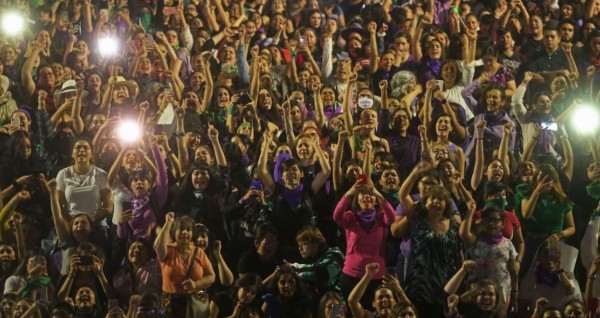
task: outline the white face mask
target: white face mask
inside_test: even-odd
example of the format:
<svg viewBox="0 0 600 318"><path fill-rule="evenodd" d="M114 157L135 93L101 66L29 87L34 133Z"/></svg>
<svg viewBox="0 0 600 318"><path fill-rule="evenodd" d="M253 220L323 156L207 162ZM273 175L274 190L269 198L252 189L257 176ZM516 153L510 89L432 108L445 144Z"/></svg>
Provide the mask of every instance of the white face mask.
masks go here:
<svg viewBox="0 0 600 318"><path fill-rule="evenodd" d="M363 96L358 98L358 107L365 109L372 108L373 106L373 99L369 97Z"/></svg>

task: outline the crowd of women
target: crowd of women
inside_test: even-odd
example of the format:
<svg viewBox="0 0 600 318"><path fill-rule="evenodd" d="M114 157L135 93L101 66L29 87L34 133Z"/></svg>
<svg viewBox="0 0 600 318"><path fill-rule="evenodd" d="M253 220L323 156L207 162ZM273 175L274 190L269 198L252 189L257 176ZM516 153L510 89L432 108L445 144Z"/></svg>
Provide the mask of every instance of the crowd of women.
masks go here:
<svg viewBox="0 0 600 318"><path fill-rule="evenodd" d="M497 0L189 0L1 0L0 13L5 30L0 35L0 318L261 317L269 318L418 317L600 317L599 243L600 223L600 151L594 119L600 112L600 0ZM10 22L9 14L19 14L26 24L23 32Z"/></svg>

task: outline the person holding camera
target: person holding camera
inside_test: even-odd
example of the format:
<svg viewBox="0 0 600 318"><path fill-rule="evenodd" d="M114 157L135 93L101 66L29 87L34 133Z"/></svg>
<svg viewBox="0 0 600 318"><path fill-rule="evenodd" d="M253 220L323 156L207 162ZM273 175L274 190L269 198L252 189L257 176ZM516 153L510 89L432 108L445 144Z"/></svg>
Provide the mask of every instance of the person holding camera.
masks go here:
<svg viewBox="0 0 600 318"><path fill-rule="evenodd" d="M538 154L550 153L556 158L564 162L563 167L563 172L570 180L573 172L573 153L569 139L563 125L565 120L565 116L559 116L556 119L553 114L555 110L553 106L556 98L551 92L541 91L534 95L532 101L532 110L528 111L524 104L524 97L531 81L538 77L531 72L525 72L523 80L515 92L512 98L511 105L522 130L522 134L524 149L522 160L528 160ZM562 156L557 152L556 148L562 148L564 153ZM572 105L575 107L579 104L579 100L575 100Z"/></svg>

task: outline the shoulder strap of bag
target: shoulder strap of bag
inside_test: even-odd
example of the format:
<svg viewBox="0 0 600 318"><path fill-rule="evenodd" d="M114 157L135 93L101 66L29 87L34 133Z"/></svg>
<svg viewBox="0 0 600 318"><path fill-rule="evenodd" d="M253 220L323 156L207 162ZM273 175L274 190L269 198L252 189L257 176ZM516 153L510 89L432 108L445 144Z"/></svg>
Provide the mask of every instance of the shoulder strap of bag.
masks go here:
<svg viewBox="0 0 600 318"><path fill-rule="evenodd" d="M187 272L184 280L190 279L191 278L193 265L194 262L198 252L198 247L195 247L193 252L192 257L188 266Z"/></svg>

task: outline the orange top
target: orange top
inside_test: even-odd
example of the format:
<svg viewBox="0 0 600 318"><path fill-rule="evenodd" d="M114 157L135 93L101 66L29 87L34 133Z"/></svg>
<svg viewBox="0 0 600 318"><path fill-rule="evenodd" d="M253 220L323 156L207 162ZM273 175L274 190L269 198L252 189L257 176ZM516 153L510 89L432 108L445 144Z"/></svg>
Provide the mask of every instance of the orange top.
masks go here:
<svg viewBox="0 0 600 318"><path fill-rule="evenodd" d="M186 278L187 273L191 258L193 254L193 249L190 253L189 257L187 259L183 259L177 249L175 243L167 245L167 254L164 260L160 262L162 278L162 289L164 293L173 294L188 294L190 293L183 288L182 283ZM212 269L211 263L202 249L198 249L191 276L192 280L197 281L203 278L205 270Z"/></svg>

